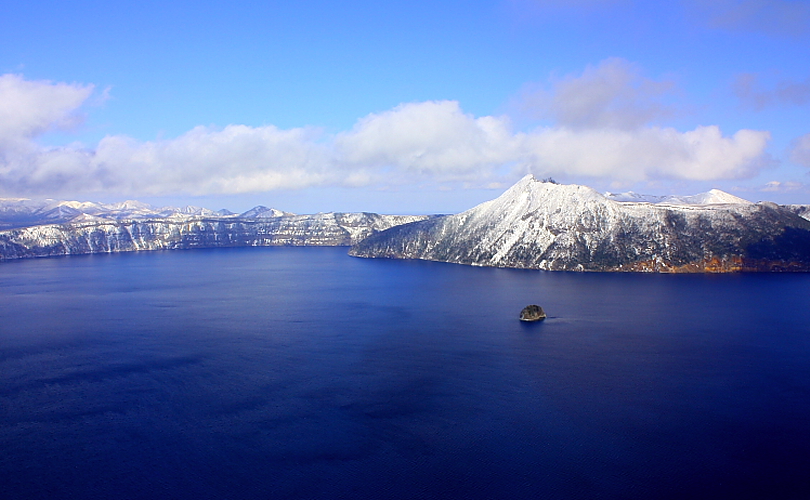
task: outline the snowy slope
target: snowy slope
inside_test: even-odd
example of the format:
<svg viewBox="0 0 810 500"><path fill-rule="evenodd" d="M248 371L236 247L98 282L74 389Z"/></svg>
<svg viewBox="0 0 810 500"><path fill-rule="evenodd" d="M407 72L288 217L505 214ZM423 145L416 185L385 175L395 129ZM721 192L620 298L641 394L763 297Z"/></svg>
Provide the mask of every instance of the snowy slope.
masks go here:
<svg viewBox="0 0 810 500"><path fill-rule="evenodd" d="M249 210L239 215L239 217L244 218L268 218L286 216L290 216L295 215L294 213L286 212L273 208L270 208L260 205Z"/></svg>
<svg viewBox="0 0 810 500"><path fill-rule="evenodd" d="M642 202L659 204L680 205L699 205L722 204L751 204L751 202L718 189L713 189L707 192L695 195L683 196L667 196L647 195L635 193L631 191L623 193L613 193L608 192L603 195L610 200L624 202Z"/></svg>
<svg viewBox="0 0 810 500"><path fill-rule="evenodd" d="M54 200L35 200L23 198L0 198L0 229L6 229L46 224L99 221L177 217L187 216L226 217L235 215L228 211L215 211L205 208L192 206L156 208L142 202L131 200L118 203L108 204L89 202Z"/></svg>
<svg viewBox="0 0 810 500"><path fill-rule="evenodd" d="M0 260L63 255L147 250L250 246L349 246L372 234L397 225L425 219L425 216L382 215L369 213L327 213L308 215L257 216L253 218L229 215L200 215L175 212L168 215L159 214L151 218L144 215L135 218L105 219L83 213L68 223L44 224L0 231Z"/></svg>
<svg viewBox="0 0 810 500"><path fill-rule="evenodd" d="M541 182L529 174L499 197L462 213L400 226L370 237L354 247L350 254L363 257L413 258L475 265L556 270L624 271L630 270L702 272L716 270L741 270L746 267L810 267L810 223L789 210L769 203L730 202L723 192L712 192L700 198L700 204L680 203L619 202L609 199L589 187ZM783 242L786 226L799 232L796 241Z"/></svg>
<svg viewBox="0 0 810 500"><path fill-rule="evenodd" d="M802 205L797 204L793 205L786 205L785 207L792 211L806 220L810 220L810 205Z"/></svg>

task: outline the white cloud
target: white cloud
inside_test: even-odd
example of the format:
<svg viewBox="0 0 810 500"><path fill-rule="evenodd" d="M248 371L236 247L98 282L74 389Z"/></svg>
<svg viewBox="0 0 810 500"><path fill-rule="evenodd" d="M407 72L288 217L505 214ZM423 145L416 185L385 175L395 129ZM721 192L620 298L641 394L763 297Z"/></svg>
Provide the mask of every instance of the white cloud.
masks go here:
<svg viewBox="0 0 810 500"><path fill-rule="evenodd" d="M637 181L661 178L697 180L710 180L748 177L764 166L763 151L770 136L767 132L741 130L731 137L724 137L717 126L709 126L682 133L670 128L649 128L632 131L613 129L578 131L565 128L549 128L536 131L526 136L526 151L534 168L542 174L566 174L599 177L627 181Z"/></svg>
<svg viewBox="0 0 810 500"><path fill-rule="evenodd" d="M378 169L389 168L407 175L426 175L442 179L482 179L504 165L516 165L540 174L591 176L635 181L662 178L705 180L749 177L765 165L763 152L770 137L769 132L742 130L730 137L724 137L717 126L700 127L684 133L671 128L648 127L631 130L607 127L582 129L560 126L539 128L525 133L510 132L508 118L491 116L476 118L463 112L456 101L404 104L384 113L371 115L359 121L352 131L339 135L335 141L336 157L351 169Z"/></svg>
<svg viewBox="0 0 810 500"><path fill-rule="evenodd" d="M703 126L687 132L649 125L673 115L675 110L665 101L675 92L674 81L654 80L643 77L640 68L624 59L610 57L596 66L588 66L581 75L570 75L554 82L551 89L528 90L520 97L520 105L537 117L553 119L554 126L536 130L525 136L524 159L528 159L532 168L555 175L569 174L610 178L614 180L635 181L663 178L674 179L709 180L749 177L768 163L763 153L771 134L763 131L742 130L730 137L724 137L717 126Z"/></svg>
<svg viewBox="0 0 810 500"><path fill-rule="evenodd" d="M810 133L808 133L795 139L791 144L790 157L791 161L799 165L810 168Z"/></svg>
<svg viewBox="0 0 810 500"><path fill-rule="evenodd" d="M335 151L339 162L350 168L368 169L393 167L409 174L424 174L445 177L463 177L480 175L496 166L510 161L515 153L517 138L510 132L508 118L488 116L477 118L463 112L456 101L430 101L419 103L403 104L389 111L370 115L360 120L351 131L340 134L335 138Z"/></svg>
<svg viewBox="0 0 810 500"><path fill-rule="evenodd" d="M228 126L221 130L198 127L175 139L143 143L124 136L109 136L102 139L94 150L84 150L74 147L43 149L32 144L4 151L5 162L0 167L0 186L8 193L48 194L73 191L94 192L109 190L121 193L154 195L170 193L195 194L256 192L284 188L298 188L332 182L338 183L337 178L328 172L329 163L328 149L314 142L315 132L307 129L280 130L275 127Z"/></svg>
<svg viewBox="0 0 810 500"><path fill-rule="evenodd" d="M240 125L230 125L221 130L204 127L197 127L175 139L141 143L122 136L107 137L99 143L91 164L116 176L120 185L129 191L159 194L164 192L181 191L193 194L253 192L284 188L299 188L330 181L325 168L328 164L328 151L316 143L317 131L306 129L281 130L273 126L251 127Z"/></svg>
<svg viewBox="0 0 810 500"><path fill-rule="evenodd" d="M576 128L605 128L633 129L674 115L673 109L662 100L674 91L674 81L657 81L642 77L640 68L621 58L608 58L595 67L589 65L580 76L569 75L554 82L550 90L534 85L524 90L517 105L531 116L555 121L558 125Z"/></svg>
<svg viewBox="0 0 810 500"><path fill-rule="evenodd" d="M43 148L33 140L46 129L70 123L93 87L26 81L13 77L11 95L20 94L24 102L37 103L36 95L52 103L48 107L31 105L6 113L22 125L17 131L7 132L0 146L0 191L11 196L103 192L121 195L228 194L330 185L357 186L459 181L479 187L512 180L516 171L532 171L539 175L575 175L634 181L666 178L707 180L748 177L764 166L768 132L741 130L728 138L715 125L684 132L669 128L639 126L642 117L654 112L630 99L631 105L615 108L603 104L617 102L613 97L590 99L598 104L576 108L597 110L587 127L572 127L565 123L523 132L512 131L509 118L490 116L476 117L463 111L456 101L432 101L406 104L360 119L352 129L330 137L311 127L282 130L274 126L254 127L233 124L224 128L198 127L176 138L145 142L122 136L107 136L93 150L79 147ZM596 75L612 74L632 89L626 92L612 79L607 96L634 95L636 80L622 80L623 64L610 62L594 70ZM600 80L586 71L586 78L564 85L559 92L567 98L577 100L576 87L586 94L595 87L586 83ZM563 102L553 93L551 102ZM0 93L0 102L5 102L7 94Z"/></svg>
<svg viewBox="0 0 810 500"><path fill-rule="evenodd" d="M82 116L78 111L80 107L89 97L95 88L91 85L83 85L24 80L23 76L12 74L0 75L0 147L6 148L23 143L30 138L52 129L68 129L81 122Z"/></svg>

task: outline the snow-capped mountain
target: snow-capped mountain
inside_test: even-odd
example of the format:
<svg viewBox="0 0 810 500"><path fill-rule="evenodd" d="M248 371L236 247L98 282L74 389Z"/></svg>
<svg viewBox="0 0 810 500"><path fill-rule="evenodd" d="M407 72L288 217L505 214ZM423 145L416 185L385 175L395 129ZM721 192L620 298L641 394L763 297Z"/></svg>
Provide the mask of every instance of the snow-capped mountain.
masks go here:
<svg viewBox="0 0 810 500"><path fill-rule="evenodd" d="M785 205L785 209L786 208L792 211L801 217L807 220L810 220L810 205L792 204L794 205Z"/></svg>
<svg viewBox="0 0 810 500"><path fill-rule="evenodd" d="M427 216L385 215L369 213L323 213L311 215L297 215L263 207L258 207L239 215L226 211L214 211L197 207L155 209L145 204L130 201L112 205L76 202L36 202L21 199L7 200L0 204L0 221L13 228L0 231L0 260L63 255L147 250L247 246L349 246L372 234L400 224L421 220Z"/></svg>
<svg viewBox="0 0 810 500"><path fill-rule="evenodd" d="M289 212L285 212L274 208L270 208L260 205L249 210L239 215L239 217L244 218L269 218L287 216L292 216L296 214Z"/></svg>
<svg viewBox="0 0 810 500"><path fill-rule="evenodd" d="M241 214L188 206L155 208L136 201L109 204L52 200L0 199L0 260L59 255L145 250L235 246L353 246L350 254L363 257L413 258L477 265L556 270L690 272L810 270L810 205L781 206L766 202L755 204L718 190L693 196L651 197L630 193L602 195L589 187L542 182L528 175L498 198L455 216L401 216L366 213L327 213L300 215L260 206Z"/></svg>
<svg viewBox="0 0 810 500"><path fill-rule="evenodd" d="M810 270L810 222L788 209L768 202L753 204L716 190L698 197L679 198L681 202L615 201L588 187L539 181L529 174L499 197L459 214L440 217L396 227L365 239L351 249L350 254L361 257L410 258L476 265L554 270L688 272Z"/></svg>
<svg viewBox="0 0 810 500"><path fill-rule="evenodd" d="M0 229L6 229L46 224L115 220L162 218L182 216L220 217L235 216L232 212L225 210L214 211L206 208L192 206L155 208L148 204L132 200L109 204L90 202L51 200L35 200L23 198L0 198Z"/></svg>
<svg viewBox="0 0 810 500"><path fill-rule="evenodd" d="M751 204L751 202L718 189L713 189L707 192L695 195L683 196L669 196L647 195L635 193L630 191L623 193L612 193L608 192L604 193L605 197L614 201L627 202L642 202L658 204L681 205L703 205L726 204Z"/></svg>

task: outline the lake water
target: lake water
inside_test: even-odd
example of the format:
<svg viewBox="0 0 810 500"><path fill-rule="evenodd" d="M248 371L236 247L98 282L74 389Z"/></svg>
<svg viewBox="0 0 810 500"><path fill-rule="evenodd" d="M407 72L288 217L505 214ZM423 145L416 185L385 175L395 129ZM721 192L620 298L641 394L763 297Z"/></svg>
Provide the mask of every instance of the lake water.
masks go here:
<svg viewBox="0 0 810 500"><path fill-rule="evenodd" d="M4 499L203 499L416 498L513 499L810 498L810 275L659 275L554 273L469 267L427 262L354 259L341 248L259 248L134 253L6 262L0 265L0 496ZM521 309L530 302L542 305L551 317L541 324L525 324L516 320Z"/></svg>

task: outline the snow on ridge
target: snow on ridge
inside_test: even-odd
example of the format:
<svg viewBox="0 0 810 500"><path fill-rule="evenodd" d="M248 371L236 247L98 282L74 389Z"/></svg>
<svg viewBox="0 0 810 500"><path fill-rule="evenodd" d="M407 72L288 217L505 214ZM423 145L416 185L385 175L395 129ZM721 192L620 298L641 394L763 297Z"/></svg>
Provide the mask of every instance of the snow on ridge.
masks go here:
<svg viewBox="0 0 810 500"><path fill-rule="evenodd" d="M810 221L810 205L796 204L784 206L806 220Z"/></svg>
<svg viewBox="0 0 810 500"><path fill-rule="evenodd" d="M351 256L420 259L472 265L554 270L693 272L742 269L742 259L748 256L748 241L775 241L787 226L810 231L810 226L776 204L754 204L717 190L698 196L661 200L656 203L638 201L641 196L632 196L633 202L618 201L585 186L556 184L526 176L500 196L459 214L445 216L385 232L362 241L352 249ZM760 268L751 263L747 269L776 270L793 265L791 247L777 247L778 259L767 253ZM810 258L800 257L793 269L803 269L810 264ZM793 213L805 213L798 206Z"/></svg>
<svg viewBox="0 0 810 500"><path fill-rule="evenodd" d="M133 200L107 204L103 203L48 199L36 200L25 198L0 198L0 230L48 224L86 223L86 222L143 220L152 219L159 220L163 219L175 221L203 218L236 220L234 219L253 219L261 221L268 221L278 218L302 218L301 220L318 216L335 217L336 213L332 212L299 216L298 214L260 205L240 214L224 209L215 211L207 208L189 205L182 207L168 206L157 208L145 203ZM384 224L380 221L385 220L389 226L426 218L421 216L396 216L383 216L376 224ZM365 215L357 213L360 226L366 224ZM349 218L353 214L340 214L350 224Z"/></svg>
<svg viewBox="0 0 810 500"><path fill-rule="evenodd" d="M471 215L494 211L504 213L510 213L515 212L524 214L553 207L572 206L596 203L601 204L608 201L602 194L587 186L572 184L559 184L552 182L538 180L530 173L498 197L492 200L482 203L463 213Z"/></svg>
<svg viewBox="0 0 810 500"><path fill-rule="evenodd" d="M605 197L614 201L621 202L648 203L654 204L679 205L706 205L729 204L752 204L752 202L723 191L718 189L711 189L710 191L693 195L671 195L667 196L657 195L648 195L636 193L632 191L621 193L613 193L609 192L603 193Z"/></svg>
<svg viewBox="0 0 810 500"><path fill-rule="evenodd" d="M259 205L239 215L240 218L269 218L296 215L290 212L286 212L273 208L269 208L262 205Z"/></svg>
<svg viewBox="0 0 810 500"><path fill-rule="evenodd" d="M114 203L45 199L38 200L25 198L0 198L0 230L44 224L96 221L116 221L152 219L177 219L200 217L223 218L249 217L264 218L295 215L294 214L264 207L259 207L240 215L224 209L216 211L207 208L189 205L182 207L167 206L158 208L146 203L135 200L130 200Z"/></svg>
<svg viewBox="0 0 810 500"><path fill-rule="evenodd" d="M502 265L516 249L528 244L547 249L558 237L558 230L577 226L604 230L610 227L619 214L619 205L590 187L573 184L562 184L537 180L533 175L527 175L500 196L460 214L446 217L443 222L448 225L447 231L459 231L460 238L475 241L473 252L482 255L488 255L480 265Z"/></svg>
<svg viewBox="0 0 810 500"><path fill-rule="evenodd" d="M650 203L659 203L668 198L667 196L641 194L630 191L622 193L605 192L603 196L614 201L621 202Z"/></svg>

